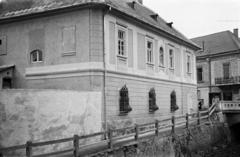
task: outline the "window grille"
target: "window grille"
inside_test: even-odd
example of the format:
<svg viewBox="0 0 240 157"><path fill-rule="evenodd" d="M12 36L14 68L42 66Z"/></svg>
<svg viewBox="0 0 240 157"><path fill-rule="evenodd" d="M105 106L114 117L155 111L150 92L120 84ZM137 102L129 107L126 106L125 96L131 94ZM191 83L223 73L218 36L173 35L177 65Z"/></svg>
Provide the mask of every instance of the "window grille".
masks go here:
<svg viewBox="0 0 240 157"><path fill-rule="evenodd" d="M120 91L120 114L126 114L132 111L132 109L130 105L129 104L129 100L128 89L126 85L124 85Z"/></svg>
<svg viewBox="0 0 240 157"><path fill-rule="evenodd" d="M153 88L151 88L149 92L149 112L154 112L159 109L156 103L156 96L155 89Z"/></svg>
<svg viewBox="0 0 240 157"><path fill-rule="evenodd" d="M179 109L179 108L176 101L177 101L176 98L176 92L174 91L173 90L170 96L171 112L174 112Z"/></svg>

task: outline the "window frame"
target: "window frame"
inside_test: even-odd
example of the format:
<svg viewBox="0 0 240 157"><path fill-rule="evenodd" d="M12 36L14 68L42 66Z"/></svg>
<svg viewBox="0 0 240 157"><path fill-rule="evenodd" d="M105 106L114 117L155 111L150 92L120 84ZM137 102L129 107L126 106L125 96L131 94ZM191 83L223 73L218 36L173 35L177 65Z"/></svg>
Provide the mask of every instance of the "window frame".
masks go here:
<svg viewBox="0 0 240 157"><path fill-rule="evenodd" d="M191 69L192 65L192 61L191 63L192 58L190 54L187 54L186 63L187 69L187 73L190 74L192 73L192 67Z"/></svg>
<svg viewBox="0 0 240 157"><path fill-rule="evenodd" d="M230 70L231 66L230 68L231 65L230 62L226 62L222 64L222 69L223 67L222 71L223 69L223 78L225 79L229 79L231 77ZM225 76L225 68L224 68L227 64L228 68L228 77Z"/></svg>
<svg viewBox="0 0 240 157"><path fill-rule="evenodd" d="M146 59L146 64L151 65L153 66L154 64L155 59L154 58L154 40L152 38L146 37L145 43L145 47ZM148 52L149 48L148 50L148 45L149 41L152 45L151 50L151 56L150 57L151 61L147 60L149 59L148 53L149 54Z"/></svg>
<svg viewBox="0 0 240 157"><path fill-rule="evenodd" d="M173 53L175 53L173 48L170 48L168 54L169 52L169 69L174 70L175 68L175 54ZM174 65L171 65L171 59L172 58L172 63ZM172 53L172 57L171 56L170 53L171 51Z"/></svg>
<svg viewBox="0 0 240 157"><path fill-rule="evenodd" d="M203 67L202 66L198 66L197 68L197 82L203 82L204 81L203 76ZM199 71L198 73L199 70L198 69L201 69L201 80L199 80L199 76L198 78L199 75Z"/></svg>
<svg viewBox="0 0 240 157"><path fill-rule="evenodd" d="M127 28L122 26L118 24L117 23L116 36L116 53L117 57L119 57L123 59L127 60L128 56L128 32ZM119 54L119 31L121 31L125 33L125 41L124 39L125 45L124 54L122 55L123 54Z"/></svg>
<svg viewBox="0 0 240 157"><path fill-rule="evenodd" d="M159 49L159 57L158 55L159 59L159 67L164 67L165 65L165 53L164 55L165 52L163 46L160 46ZM161 61L162 58L162 63ZM162 48L162 52L161 50Z"/></svg>
<svg viewBox="0 0 240 157"><path fill-rule="evenodd" d="M43 52L41 50L37 49L36 49L30 52L30 63L32 64L43 63L44 57ZM33 53L37 53L37 61L33 61ZM43 54L42 55L41 61L39 58L39 53Z"/></svg>

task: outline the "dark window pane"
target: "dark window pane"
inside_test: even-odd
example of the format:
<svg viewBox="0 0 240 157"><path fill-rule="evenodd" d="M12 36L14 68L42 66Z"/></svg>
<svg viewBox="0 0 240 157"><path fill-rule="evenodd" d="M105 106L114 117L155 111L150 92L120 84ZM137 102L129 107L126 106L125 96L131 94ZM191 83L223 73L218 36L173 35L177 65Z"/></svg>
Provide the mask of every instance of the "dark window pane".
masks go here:
<svg viewBox="0 0 240 157"><path fill-rule="evenodd" d="M203 81L203 69L201 68L197 68L197 80L199 81Z"/></svg>
<svg viewBox="0 0 240 157"><path fill-rule="evenodd" d="M223 75L225 79L228 79L230 75L230 71L229 73L230 69L230 64L228 63L224 63L223 66Z"/></svg>

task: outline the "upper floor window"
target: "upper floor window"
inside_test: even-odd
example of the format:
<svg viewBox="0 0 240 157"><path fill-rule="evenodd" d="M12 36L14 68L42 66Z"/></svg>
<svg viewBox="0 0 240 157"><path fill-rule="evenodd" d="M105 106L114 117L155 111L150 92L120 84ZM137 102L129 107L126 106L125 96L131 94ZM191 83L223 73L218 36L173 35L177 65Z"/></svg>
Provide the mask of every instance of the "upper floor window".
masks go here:
<svg viewBox="0 0 240 157"><path fill-rule="evenodd" d="M126 51L126 31L122 29L118 29L118 55L121 56L125 56L126 57L127 56Z"/></svg>
<svg viewBox="0 0 240 157"><path fill-rule="evenodd" d="M153 64L153 42L149 40L147 40L147 63Z"/></svg>
<svg viewBox="0 0 240 157"><path fill-rule="evenodd" d="M223 66L223 76L225 79L229 79L230 75L230 63L224 63Z"/></svg>
<svg viewBox="0 0 240 157"><path fill-rule="evenodd" d="M169 67L170 69L174 69L174 53L172 49L170 49L169 52Z"/></svg>
<svg viewBox="0 0 240 157"><path fill-rule="evenodd" d="M202 82L203 80L203 68L202 67L198 67L197 70L197 80L198 82Z"/></svg>
<svg viewBox="0 0 240 157"><path fill-rule="evenodd" d="M162 47L160 47L159 52L159 66L162 66L163 68L164 64L164 51Z"/></svg>
<svg viewBox="0 0 240 157"><path fill-rule="evenodd" d="M43 60L43 54L41 50L35 50L31 52L30 55L30 59L31 63L33 63L42 62Z"/></svg>
<svg viewBox="0 0 240 157"><path fill-rule="evenodd" d="M187 55L187 73L191 73L191 56L189 55Z"/></svg>

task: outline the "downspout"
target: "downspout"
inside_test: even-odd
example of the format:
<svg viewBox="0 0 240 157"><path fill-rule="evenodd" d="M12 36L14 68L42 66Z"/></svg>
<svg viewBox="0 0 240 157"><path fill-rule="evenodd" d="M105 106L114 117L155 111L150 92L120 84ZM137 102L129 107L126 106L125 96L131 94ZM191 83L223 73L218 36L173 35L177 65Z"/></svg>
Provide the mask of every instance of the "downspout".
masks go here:
<svg viewBox="0 0 240 157"><path fill-rule="evenodd" d="M208 65L209 69L208 67L209 73L209 94L212 93L212 84L211 80L212 82L211 69L211 58L209 58L211 57L207 58L207 60L209 67ZM210 100L211 102L210 98L210 94L209 96L209 104L211 104L211 103Z"/></svg>
<svg viewBox="0 0 240 157"><path fill-rule="evenodd" d="M104 112L103 110L104 114L103 112L104 116L104 130L107 131L108 129L107 120L106 101L106 91L107 93L106 86L106 78L107 74L106 61L106 57L105 42L105 16L110 10L111 12L111 8L112 7L108 6L106 12L104 9L102 18L103 24L103 65L104 69L103 76L103 108Z"/></svg>

